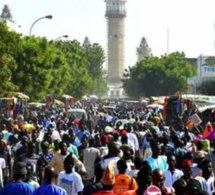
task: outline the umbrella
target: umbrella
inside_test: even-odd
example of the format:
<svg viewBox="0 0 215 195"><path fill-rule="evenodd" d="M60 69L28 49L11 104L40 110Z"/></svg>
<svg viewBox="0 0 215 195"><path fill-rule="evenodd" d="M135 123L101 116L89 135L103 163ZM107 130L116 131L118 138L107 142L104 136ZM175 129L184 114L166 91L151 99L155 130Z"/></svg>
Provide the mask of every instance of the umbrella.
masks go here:
<svg viewBox="0 0 215 195"><path fill-rule="evenodd" d="M27 124L23 125L22 129L24 130L28 130L26 131L31 132L35 130L35 126L31 124Z"/></svg>

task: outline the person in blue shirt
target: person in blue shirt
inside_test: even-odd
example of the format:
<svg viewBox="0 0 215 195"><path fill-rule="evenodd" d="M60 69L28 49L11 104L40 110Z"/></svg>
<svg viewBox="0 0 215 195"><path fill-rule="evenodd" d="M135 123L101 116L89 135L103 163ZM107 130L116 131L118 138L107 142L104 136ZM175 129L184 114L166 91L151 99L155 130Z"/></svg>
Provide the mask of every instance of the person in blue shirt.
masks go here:
<svg viewBox="0 0 215 195"><path fill-rule="evenodd" d="M80 129L76 134L76 135L80 141L81 139L82 141L82 138L85 134L88 138L89 139L93 138L92 137L90 132L89 131L88 129L87 131L86 125L82 125L81 124Z"/></svg>
<svg viewBox="0 0 215 195"><path fill-rule="evenodd" d="M0 195L32 195L34 190L34 189L30 184L26 183L23 182L24 179L27 173L27 168L26 163L22 162L19 162L15 163L13 172L14 174L14 182L13 182L6 184L0 192Z"/></svg>
<svg viewBox="0 0 215 195"><path fill-rule="evenodd" d="M55 185L56 181L58 176L56 170L52 167L46 167L45 170L45 184L40 187L34 191L33 195L67 195L67 192L62 188Z"/></svg>

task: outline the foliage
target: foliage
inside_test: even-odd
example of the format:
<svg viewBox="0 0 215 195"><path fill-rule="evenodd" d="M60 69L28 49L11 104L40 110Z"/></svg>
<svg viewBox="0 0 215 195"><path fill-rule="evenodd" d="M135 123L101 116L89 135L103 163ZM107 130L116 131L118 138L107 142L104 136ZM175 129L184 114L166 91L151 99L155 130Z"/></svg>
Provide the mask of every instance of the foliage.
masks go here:
<svg viewBox="0 0 215 195"><path fill-rule="evenodd" d="M100 45L96 43L92 44L88 43L83 45L88 63L87 69L88 67L88 72L92 80L91 81L91 87L89 88L89 92L90 94L101 95L105 95L103 94L107 92L107 87L106 83L104 79L104 75L103 64L105 60L105 53L103 49Z"/></svg>
<svg viewBox="0 0 215 195"><path fill-rule="evenodd" d="M215 84L215 80L214 79L212 80L205 81L196 89L200 92L199 93L206 95L215 95L215 87L214 89Z"/></svg>
<svg viewBox="0 0 215 195"><path fill-rule="evenodd" d="M20 35L15 33L15 32L8 31L8 29L5 23L0 23L0 94L2 94L9 90L15 90L18 88L17 85L12 82L12 71L14 71L17 69L17 65L15 59L14 61L14 56L16 56L19 49L20 42L21 40Z"/></svg>
<svg viewBox="0 0 215 195"><path fill-rule="evenodd" d="M23 37L15 32L8 30L7 26L3 23L0 23L0 69L1 67L0 76L0 95L10 91L19 91L29 95L32 101L40 101L45 98L46 95L53 95L57 97L63 94L68 94L78 98L89 93L91 93L95 86L98 86L97 90L100 90L99 86L105 85L102 75L102 64L104 61L104 53L102 49L99 45L95 44L89 47L88 54L78 41L66 41L48 42L46 38L30 37Z"/></svg>
<svg viewBox="0 0 215 195"><path fill-rule="evenodd" d="M187 92L188 89L187 78L195 75L195 68L187 62L184 53L175 52L169 55L158 57L148 57L143 60L139 62L134 66L125 71L123 81L123 85L128 95L135 97L144 96L156 96L169 95L173 94L178 91Z"/></svg>

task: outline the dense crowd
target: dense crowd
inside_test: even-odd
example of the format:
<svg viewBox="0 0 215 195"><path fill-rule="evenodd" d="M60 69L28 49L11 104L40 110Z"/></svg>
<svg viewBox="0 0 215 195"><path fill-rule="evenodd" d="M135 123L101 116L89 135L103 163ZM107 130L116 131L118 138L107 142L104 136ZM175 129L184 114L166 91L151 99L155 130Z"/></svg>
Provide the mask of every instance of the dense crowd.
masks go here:
<svg viewBox="0 0 215 195"><path fill-rule="evenodd" d="M1 115L0 124L0 195L98 195L188 195L215 194L215 181L214 177L215 169L215 144L212 139L208 140L207 136L213 132L213 121L209 121L203 128L202 132L196 131L195 127L188 128L185 120L176 120L169 124L162 118L162 111L158 108L152 109L132 107L113 109L100 114L93 106L86 109L87 115L80 118L74 115L69 116L65 109L46 111L39 111L28 123L30 128L27 128L24 116L18 116L14 119L8 114Z"/></svg>

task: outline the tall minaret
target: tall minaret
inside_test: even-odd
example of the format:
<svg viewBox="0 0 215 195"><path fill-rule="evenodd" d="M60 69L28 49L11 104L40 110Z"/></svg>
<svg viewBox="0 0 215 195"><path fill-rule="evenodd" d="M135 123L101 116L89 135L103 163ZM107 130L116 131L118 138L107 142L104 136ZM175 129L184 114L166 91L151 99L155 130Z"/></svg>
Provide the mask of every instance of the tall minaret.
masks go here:
<svg viewBox="0 0 215 195"><path fill-rule="evenodd" d="M123 78L124 66L124 21L126 16L126 12L125 5L127 0L105 0L106 6L106 13L108 32L108 56L107 60L108 62L108 66L107 81L109 84L120 83L122 78Z"/></svg>

